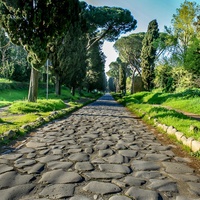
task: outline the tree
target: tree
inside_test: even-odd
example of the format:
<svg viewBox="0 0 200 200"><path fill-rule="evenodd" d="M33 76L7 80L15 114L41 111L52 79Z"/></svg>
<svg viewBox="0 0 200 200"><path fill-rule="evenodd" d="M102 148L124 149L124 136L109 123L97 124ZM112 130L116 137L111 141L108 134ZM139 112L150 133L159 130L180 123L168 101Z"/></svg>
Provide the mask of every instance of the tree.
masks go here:
<svg viewBox="0 0 200 200"><path fill-rule="evenodd" d="M112 77L111 76L108 80L108 88L111 92L115 92L116 90L115 83L114 82L114 78Z"/></svg>
<svg viewBox="0 0 200 200"><path fill-rule="evenodd" d="M68 25L78 20L78 15L79 11L78 0L64 0L60 1L38 0L20 1L22 0L0 0L0 16L1 24L8 34L11 40L15 44L20 45L24 47L28 53L27 58L32 67L29 91L28 100L34 102L37 100L38 82L38 70L43 66L47 59L48 54L48 50L52 41L63 32L63 29Z"/></svg>
<svg viewBox="0 0 200 200"><path fill-rule="evenodd" d="M142 46L142 41L144 38L145 33L135 33L137 34L132 34L126 37L123 37L119 39L115 42L114 47L119 53L119 56L122 61L127 63L127 67L129 67L131 71L131 94L134 93L134 79L136 75L141 75L141 71L140 58Z"/></svg>
<svg viewBox="0 0 200 200"><path fill-rule="evenodd" d="M81 2L81 6L84 13L83 14L87 22L88 26L88 42L87 49L89 49L97 42L103 39L110 41L114 41L114 40L118 39L119 35L135 29L137 21L134 18L129 10L115 7L106 7L108 6L100 7L95 7L84 2Z"/></svg>
<svg viewBox="0 0 200 200"><path fill-rule="evenodd" d="M174 31L174 34L177 38L179 42L179 47L181 51L183 56L183 60L184 60L187 52L188 47L192 40L195 35L195 24L197 24L197 16L200 15L199 5L196 5L198 4L194 2L190 2L186 0L185 0L183 4L176 10L176 14L173 15L172 23Z"/></svg>
<svg viewBox="0 0 200 200"><path fill-rule="evenodd" d="M109 65L109 69L110 68L108 72L107 71L107 75L111 78L113 78L113 81L115 85L116 92L119 92L120 91L119 86L119 65L117 61L113 61L115 62L111 62Z"/></svg>
<svg viewBox="0 0 200 200"><path fill-rule="evenodd" d="M141 60L142 74L142 78L144 86L145 89L149 91L153 88L153 80L155 76L154 73L154 69L155 65L154 63L156 56L156 48L154 44L154 41L158 38L159 34L159 32L158 25L156 20L154 20L149 23L147 33L146 33L142 43L143 44L141 54Z"/></svg>
<svg viewBox="0 0 200 200"><path fill-rule="evenodd" d="M85 63L86 59L86 40L85 35L82 31L81 28L80 23L76 23L76 24L71 25L69 29L65 31L65 32L62 36L55 40L54 45L54 50L50 55L50 59L52 63L52 67L51 69L53 72L55 76L55 90L57 95L61 95L61 86L62 84L66 84L67 86L71 86L72 82L75 82L74 74L77 73L81 73L83 77L82 76L81 80L79 76L79 81L83 80L85 76L85 72L84 72L79 68L84 67L86 67L84 63ZM73 79L74 81L71 80Z"/></svg>
<svg viewBox="0 0 200 200"><path fill-rule="evenodd" d="M126 68L127 64L121 61L119 57L117 60L117 61L119 64L119 88L121 92L121 93L126 94Z"/></svg>
<svg viewBox="0 0 200 200"><path fill-rule="evenodd" d="M99 43L95 43L90 49L88 53L88 63L86 79L86 84L88 88L89 91L91 91L95 89L100 90L104 90L105 83L105 79L104 74L105 74L104 70L105 64L105 56L103 52L102 51L102 42L97 42Z"/></svg>

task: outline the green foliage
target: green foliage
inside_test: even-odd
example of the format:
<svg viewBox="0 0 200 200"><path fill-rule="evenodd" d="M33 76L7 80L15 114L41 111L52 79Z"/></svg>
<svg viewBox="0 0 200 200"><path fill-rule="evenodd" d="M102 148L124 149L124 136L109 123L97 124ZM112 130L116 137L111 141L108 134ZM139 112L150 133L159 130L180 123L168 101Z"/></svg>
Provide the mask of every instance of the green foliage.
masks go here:
<svg viewBox="0 0 200 200"><path fill-rule="evenodd" d="M106 82L105 77L105 73L104 69L105 63L105 56L103 52L102 51L102 42L98 42L91 47L88 53L88 63L86 79L85 78L86 85L89 91L96 89L100 91L104 91L106 87L105 82Z"/></svg>
<svg viewBox="0 0 200 200"><path fill-rule="evenodd" d="M183 57L185 57L188 48L191 41L195 35L195 31L196 32L194 24L195 24L196 18L200 13L199 7L196 2L191 2L186 0L181 5L176 11L176 14L173 15L172 24L174 29L174 33L177 37L179 41L179 48L182 48Z"/></svg>
<svg viewBox="0 0 200 200"><path fill-rule="evenodd" d="M173 82L172 67L171 67L167 65L159 65L161 66L157 66L155 70L155 76L154 83L156 88L160 88L165 92L172 92L173 90Z"/></svg>
<svg viewBox="0 0 200 200"><path fill-rule="evenodd" d="M195 38L189 46L187 51L186 58L185 67L188 71L193 73L194 75L199 76L200 74L200 39Z"/></svg>
<svg viewBox="0 0 200 200"><path fill-rule="evenodd" d="M144 88L149 91L153 88L153 81L155 76L154 73L154 63L156 55L156 48L154 44L154 41L158 38L159 34L159 32L158 25L156 20L154 20L149 23L147 33L146 33L142 43L143 44L142 48L141 57L142 75L142 79L144 84Z"/></svg>
<svg viewBox="0 0 200 200"><path fill-rule="evenodd" d="M88 49L94 44L100 40L103 39L110 41L112 41L117 40L121 33L122 34L126 33L135 29L137 21L134 18L129 10L124 9L116 7L106 7L108 6L100 7L95 7L91 5L87 5L85 2L81 2L81 6L83 11L83 15L87 22L87 26L88 30L87 32L89 36L89 42Z"/></svg>

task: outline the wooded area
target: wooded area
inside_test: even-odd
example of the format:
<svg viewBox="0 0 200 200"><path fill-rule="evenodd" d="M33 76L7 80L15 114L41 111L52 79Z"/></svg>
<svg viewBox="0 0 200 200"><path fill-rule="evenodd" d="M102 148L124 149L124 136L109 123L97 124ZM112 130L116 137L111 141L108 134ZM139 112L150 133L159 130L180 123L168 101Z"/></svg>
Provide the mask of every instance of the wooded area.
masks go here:
<svg viewBox="0 0 200 200"><path fill-rule="evenodd" d="M194 2L186 1L178 8L172 19L172 23L171 27L165 27L165 32L159 32L157 20L150 21L146 33L133 33L128 36L119 38L123 34L135 30L137 26L137 22L129 10L115 7L97 7L90 5L83 1L73 0L52 1L46 0L34 0L30 1L10 0L11 1L0 0L0 20L1 24L0 33L0 78L6 78L11 80L28 82L30 79L28 100L36 103L38 95L38 82L46 82L47 67L46 64L48 60L50 83L55 84L55 92L58 96L61 95L61 86L64 85L71 88L72 94L78 89L84 88L90 91L97 90L104 91L108 88L111 91L122 92L130 91L130 93L143 90L150 91L154 89L160 89L164 92L172 92L182 88L200 87L200 5ZM108 87L105 72L105 62L106 58L102 50L102 45L105 40L110 41L115 41L114 47L119 54L119 58L110 64L110 70L106 73L109 77L108 83Z"/></svg>

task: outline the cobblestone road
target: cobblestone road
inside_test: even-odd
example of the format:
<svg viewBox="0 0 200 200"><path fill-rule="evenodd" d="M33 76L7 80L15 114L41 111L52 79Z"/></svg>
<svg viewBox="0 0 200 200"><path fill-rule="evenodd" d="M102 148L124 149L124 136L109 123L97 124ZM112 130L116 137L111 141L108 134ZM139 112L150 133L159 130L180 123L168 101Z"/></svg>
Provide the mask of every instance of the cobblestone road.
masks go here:
<svg viewBox="0 0 200 200"><path fill-rule="evenodd" d="M178 157L170 150L170 146L164 146L159 143L149 129L113 100L111 96L107 94L95 102L73 113L69 117L41 127L17 148L12 152L0 156L0 200L36 200L59 199L82 200L128 200L132 199L141 200L165 200L169 199L176 200L195 200L200 199L200 178L193 169L186 165L190 160Z"/></svg>

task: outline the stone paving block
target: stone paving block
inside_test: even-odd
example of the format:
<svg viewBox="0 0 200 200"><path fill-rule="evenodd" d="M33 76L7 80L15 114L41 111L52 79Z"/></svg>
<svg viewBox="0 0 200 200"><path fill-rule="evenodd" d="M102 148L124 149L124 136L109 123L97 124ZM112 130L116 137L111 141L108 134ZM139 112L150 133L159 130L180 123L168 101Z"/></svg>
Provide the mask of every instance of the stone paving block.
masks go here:
<svg viewBox="0 0 200 200"><path fill-rule="evenodd" d="M34 184L27 184L23 185L20 185L12 187L11 187L7 189L0 190L0 196L2 200L18 200L24 196L28 195L33 190L35 186Z"/></svg>
<svg viewBox="0 0 200 200"><path fill-rule="evenodd" d="M188 182L187 185L188 183L191 193L192 193L199 196L200 198L200 183Z"/></svg>
<svg viewBox="0 0 200 200"><path fill-rule="evenodd" d="M53 185L49 185L45 186L45 187L39 194L40 197L47 197L51 199L56 199L56 200L58 199L65 198L73 196L75 188L76 187L72 184L57 184Z"/></svg>
<svg viewBox="0 0 200 200"><path fill-rule="evenodd" d="M27 143L26 144L27 147L36 149L40 147L45 147L46 145L46 143L43 143L34 141L30 141Z"/></svg>
<svg viewBox="0 0 200 200"><path fill-rule="evenodd" d="M17 185L21 185L30 183L34 178L34 176L32 175L21 175L14 171L10 171L0 175L0 189L8 187L13 187Z"/></svg>
<svg viewBox="0 0 200 200"><path fill-rule="evenodd" d="M14 168L8 165L4 164L0 164L0 174L10 171L12 171Z"/></svg>
<svg viewBox="0 0 200 200"><path fill-rule="evenodd" d="M124 175L120 173L112 173L98 172L92 171L94 172L87 173L83 173L83 175L88 177L90 179L114 179L112 178L117 179L124 177Z"/></svg>
<svg viewBox="0 0 200 200"><path fill-rule="evenodd" d="M128 166L116 164L99 164L99 169L102 171L109 172L122 173L127 174L131 173L131 170Z"/></svg>
<svg viewBox="0 0 200 200"><path fill-rule="evenodd" d="M163 166L164 166L167 173L176 174L180 174L191 173L195 172L193 171L195 170L182 163L178 163L166 162L162 162Z"/></svg>
<svg viewBox="0 0 200 200"><path fill-rule="evenodd" d="M43 174L41 180L40 178L39 183L43 183L56 184L73 183L77 183L82 181L83 179L78 173L74 172L66 172L60 169L56 170L55 170L47 172Z"/></svg>
<svg viewBox="0 0 200 200"><path fill-rule="evenodd" d="M109 156L113 155L114 152L112 151L114 150L108 149L104 150L99 150L99 156L102 157Z"/></svg>
<svg viewBox="0 0 200 200"><path fill-rule="evenodd" d="M126 157L133 158L137 156L138 152L134 150L119 150L118 153Z"/></svg>
<svg viewBox="0 0 200 200"><path fill-rule="evenodd" d="M0 155L0 159L14 160L16 160L24 155L20 153L12 153L10 154L5 154L1 156Z"/></svg>
<svg viewBox="0 0 200 200"><path fill-rule="evenodd" d="M112 196L112 197L108 199L111 200L131 200L131 199L125 196L119 195L114 195L116 196Z"/></svg>
<svg viewBox="0 0 200 200"><path fill-rule="evenodd" d="M125 183L130 186L140 186L145 184L146 182L146 180L138 178L137 178L130 176L126 176L123 181Z"/></svg>
<svg viewBox="0 0 200 200"><path fill-rule="evenodd" d="M71 154L68 158L69 160L74 161L80 162L84 161L88 161L89 159L89 155L84 153L73 153L75 154Z"/></svg>
<svg viewBox="0 0 200 200"><path fill-rule="evenodd" d="M36 161L32 159L22 158L20 158L14 162L15 164L13 165L17 168L21 168L25 167L30 166L36 163Z"/></svg>
<svg viewBox="0 0 200 200"><path fill-rule="evenodd" d="M158 171L136 171L134 174L135 177L148 179L152 179L161 177L163 175Z"/></svg>
<svg viewBox="0 0 200 200"><path fill-rule="evenodd" d="M75 195L75 196L70 198L69 200L93 200L93 199L83 196L79 195Z"/></svg>
<svg viewBox="0 0 200 200"><path fill-rule="evenodd" d="M63 157L60 155L49 155L35 159L38 161L42 163L49 163L49 162L61 159Z"/></svg>
<svg viewBox="0 0 200 200"><path fill-rule="evenodd" d="M200 177L194 175L188 174L170 174L168 175L174 179L179 180L185 182L200 182Z"/></svg>
<svg viewBox="0 0 200 200"><path fill-rule="evenodd" d="M55 169L62 169L66 171L72 167L73 163L71 162L57 161L52 161L47 163L47 168L54 170Z"/></svg>
<svg viewBox="0 0 200 200"><path fill-rule="evenodd" d="M129 188L125 194L128 196L132 197L133 199L142 200L158 200L159 198L159 194L155 191L148 190L142 189L136 187L133 187Z"/></svg>
<svg viewBox="0 0 200 200"><path fill-rule="evenodd" d="M156 190L162 192L174 192L178 193L178 189L176 183L174 181L166 179L162 180L156 179L150 179L150 181L149 179L150 183L147 187L151 189Z"/></svg>
<svg viewBox="0 0 200 200"><path fill-rule="evenodd" d="M134 171L135 170L141 171L145 170L149 171L154 170L159 170L160 168L160 167L159 163L150 161L136 160L134 161L133 161L131 165Z"/></svg>
<svg viewBox="0 0 200 200"><path fill-rule="evenodd" d="M90 192L96 194L103 194L101 195L110 194L117 193L121 191L121 189L117 186L114 184L102 182L94 181L92 181L89 183L84 187L83 188L84 191Z"/></svg>
<svg viewBox="0 0 200 200"><path fill-rule="evenodd" d="M150 154L147 153L145 157L148 159L146 160L153 161L166 161L172 159L164 154L154 154L156 153L152 154L154 153L148 153Z"/></svg>
<svg viewBox="0 0 200 200"><path fill-rule="evenodd" d="M94 166L89 162L77 162L75 165L75 169L79 171L90 171L94 169Z"/></svg>
<svg viewBox="0 0 200 200"><path fill-rule="evenodd" d="M130 160L126 157L119 154L114 154L114 155L107 157L104 158L105 161L111 164L112 163L113 164L117 164L128 163L129 161Z"/></svg>
<svg viewBox="0 0 200 200"><path fill-rule="evenodd" d="M30 167L27 167L23 169L29 174L40 174L44 169L45 165L41 163L36 163L36 164Z"/></svg>

